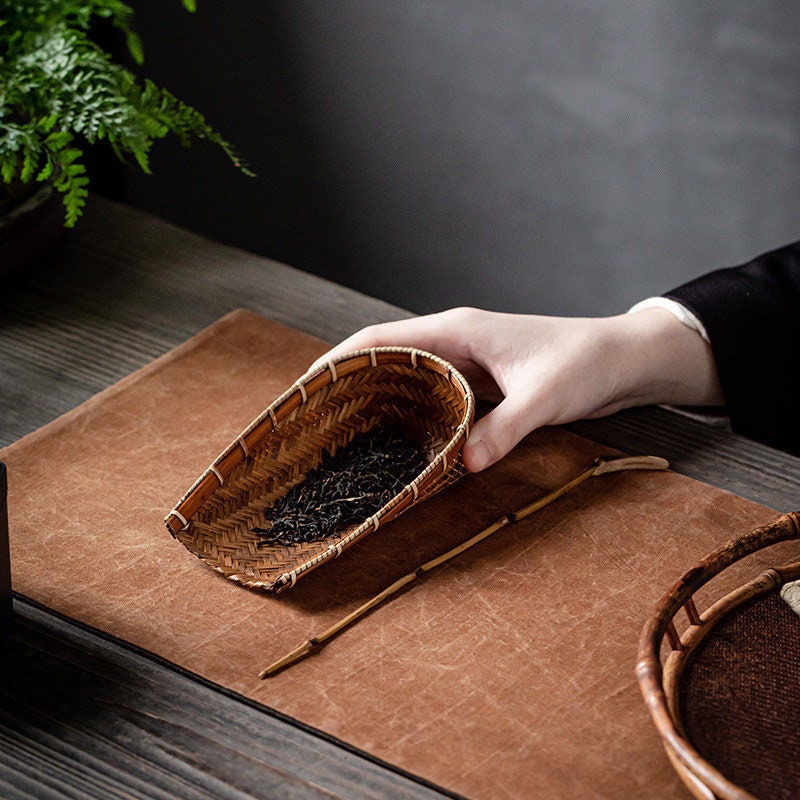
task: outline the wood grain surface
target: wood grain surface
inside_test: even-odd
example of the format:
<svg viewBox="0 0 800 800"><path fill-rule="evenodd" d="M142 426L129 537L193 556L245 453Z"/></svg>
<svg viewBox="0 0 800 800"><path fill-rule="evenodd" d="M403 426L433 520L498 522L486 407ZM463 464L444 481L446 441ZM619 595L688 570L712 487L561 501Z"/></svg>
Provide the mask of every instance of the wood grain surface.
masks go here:
<svg viewBox="0 0 800 800"><path fill-rule="evenodd" d="M328 739L229 695L18 599L15 625L4 649L0 712L0 795L10 798L239 797L433 797L446 795ZM95 198L82 224L47 258L0 293L0 445L6 445L42 425L166 351L234 308L245 307L333 342L367 324L410 316L407 312L263 258L207 241L130 208ZM800 507L800 460L666 409L635 409L604 420L577 423L570 428L584 436L629 452L646 452L667 457L676 470L782 511Z"/></svg>
<svg viewBox="0 0 800 800"><path fill-rule="evenodd" d="M6 644L0 690L0 795L6 800L71 797L82 800L113 798L149 799L261 798L365 800L380 797L421 800L448 796L400 774L341 745L204 684L148 657L73 625L27 603L16 602L16 621Z"/></svg>

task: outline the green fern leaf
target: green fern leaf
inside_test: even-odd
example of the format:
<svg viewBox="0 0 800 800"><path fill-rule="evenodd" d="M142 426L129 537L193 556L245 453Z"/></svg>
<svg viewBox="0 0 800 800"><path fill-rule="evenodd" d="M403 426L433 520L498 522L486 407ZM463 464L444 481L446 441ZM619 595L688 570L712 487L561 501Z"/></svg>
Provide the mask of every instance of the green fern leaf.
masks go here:
<svg viewBox="0 0 800 800"><path fill-rule="evenodd" d="M52 176L54 169L54 165L52 161L48 160L40 171L36 176L36 180L39 182L43 182L48 180Z"/></svg>
<svg viewBox="0 0 800 800"><path fill-rule="evenodd" d="M2 172L2 178L5 183L10 183L16 175L17 167L16 161L4 160L0 166L0 172Z"/></svg>
<svg viewBox="0 0 800 800"><path fill-rule="evenodd" d="M244 174L252 175L228 143L206 121L200 113L148 80L140 81L95 44L90 37L93 19L105 18L124 33L132 58L139 64L143 59L141 42L133 27L133 9L121 0L0 0L0 174L6 183L20 176L23 180L51 181L63 195L66 212L65 224L71 227L81 213L88 194L88 178L83 161L83 149L99 139L107 140L120 160L130 156L144 172L150 173L149 154L154 141L174 134L185 146L197 139L205 139L220 147ZM181 0L186 10L195 11L195 0Z"/></svg>

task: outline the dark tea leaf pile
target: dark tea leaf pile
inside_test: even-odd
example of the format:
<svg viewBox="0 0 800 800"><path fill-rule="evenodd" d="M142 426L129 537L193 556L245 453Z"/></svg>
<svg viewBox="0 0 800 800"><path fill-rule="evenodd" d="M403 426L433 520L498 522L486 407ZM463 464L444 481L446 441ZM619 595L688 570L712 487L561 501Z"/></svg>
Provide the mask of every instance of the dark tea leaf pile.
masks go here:
<svg viewBox="0 0 800 800"><path fill-rule="evenodd" d="M361 523L376 512L423 471L426 465L425 451L394 429L378 427L366 433L358 434L348 446L341 448L333 455L327 454L319 466L309 472L303 480L265 512L266 519L272 523L270 528L252 528L259 537L258 546L300 544L327 538L350 525Z"/></svg>

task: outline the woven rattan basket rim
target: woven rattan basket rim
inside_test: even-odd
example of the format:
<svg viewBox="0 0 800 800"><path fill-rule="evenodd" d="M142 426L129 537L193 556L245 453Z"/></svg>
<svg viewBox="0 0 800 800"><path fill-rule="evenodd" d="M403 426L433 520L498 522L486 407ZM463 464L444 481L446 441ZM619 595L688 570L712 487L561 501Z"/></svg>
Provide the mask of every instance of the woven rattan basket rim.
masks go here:
<svg viewBox="0 0 800 800"><path fill-rule="evenodd" d="M681 636L682 649L672 651L664 664L664 673L663 684L669 709L678 730L684 735L678 705L679 682L684 670L698 646L712 633L715 627L739 607L764 595L781 589L784 584L800 578L800 562L792 562L776 568L768 569L741 586L731 591L709 606L700 616L701 625L691 625Z"/></svg>
<svg viewBox="0 0 800 800"><path fill-rule="evenodd" d="M379 511L330 547L283 575L270 585L251 580L248 585L278 590L287 585L294 585L298 576L327 560L341 554L342 550L372 530L377 530L381 519L402 504L412 504L452 468L469 433L474 416L474 397L466 380L454 366L438 356L416 348L385 346L354 351L326 361L318 368L306 373L277 398L232 441L197 479L165 519L168 530L175 537L189 526L192 517L216 489L224 485L232 470L248 458L251 450L315 395L344 376L360 370L387 365L397 365L416 370L431 369L447 379L455 388L464 406L460 421L449 440L419 475ZM214 568L224 572L212 563L207 561Z"/></svg>
<svg viewBox="0 0 800 800"><path fill-rule="evenodd" d="M766 570L745 584L724 595L699 615L692 600L696 592L722 571L747 556L786 540L800 538L800 512L790 512L766 526L753 530L713 552L685 574L657 604L642 633L636 671L643 697L669 756L678 773L694 795L723 800L758 800L749 793L731 782L699 754L685 735L677 707L679 678L692 653L720 620L747 601L782 587L784 583L800 578L800 562L794 562ZM682 608L689 618L689 627L679 637L673 621ZM663 665L661 661L661 646L666 635L670 639L671 651Z"/></svg>

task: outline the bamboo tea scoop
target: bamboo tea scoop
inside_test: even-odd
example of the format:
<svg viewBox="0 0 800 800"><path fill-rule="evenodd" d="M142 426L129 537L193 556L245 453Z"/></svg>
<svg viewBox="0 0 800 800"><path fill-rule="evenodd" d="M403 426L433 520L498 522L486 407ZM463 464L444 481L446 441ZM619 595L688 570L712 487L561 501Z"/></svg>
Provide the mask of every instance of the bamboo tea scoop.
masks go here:
<svg viewBox="0 0 800 800"><path fill-rule="evenodd" d="M634 456L630 457L597 458L590 467L559 488L515 512L505 514L481 532L447 552L422 564L418 568L404 576L323 632L305 642L264 669L258 676L263 679L269 677L323 647L325 643L391 596L426 573L457 556L501 529L520 520L545 507L592 477L625 470L667 470L670 464L664 459L653 456Z"/></svg>

